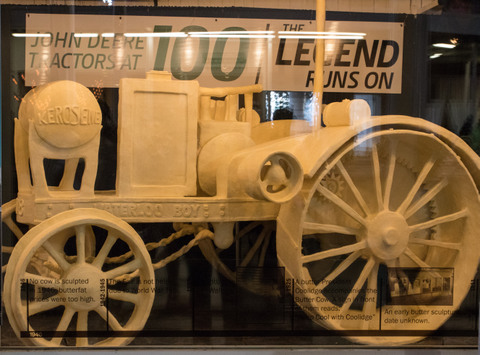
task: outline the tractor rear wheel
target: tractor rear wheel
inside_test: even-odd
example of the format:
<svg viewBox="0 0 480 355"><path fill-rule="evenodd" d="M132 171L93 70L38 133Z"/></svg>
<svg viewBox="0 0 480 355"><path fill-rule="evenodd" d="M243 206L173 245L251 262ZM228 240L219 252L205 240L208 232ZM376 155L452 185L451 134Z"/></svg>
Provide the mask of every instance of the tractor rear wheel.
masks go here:
<svg viewBox="0 0 480 355"><path fill-rule="evenodd" d="M277 252L280 264L285 266L287 277L293 280L292 292L296 301L310 317L329 329L345 331L345 335L357 342L375 345L407 344L420 340L430 331L436 330L458 309L469 290L478 266L478 231L480 227L480 206L477 188L469 173L457 155L445 144L433 135L409 130L384 130L355 137L330 156L311 179L305 181L302 193L282 207L277 222Z"/></svg>

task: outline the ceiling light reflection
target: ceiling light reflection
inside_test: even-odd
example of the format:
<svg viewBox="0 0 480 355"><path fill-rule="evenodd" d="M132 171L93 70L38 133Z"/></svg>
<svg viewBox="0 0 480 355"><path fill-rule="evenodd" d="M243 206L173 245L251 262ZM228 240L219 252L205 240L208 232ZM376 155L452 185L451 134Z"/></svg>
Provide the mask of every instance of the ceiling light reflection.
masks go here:
<svg viewBox="0 0 480 355"><path fill-rule="evenodd" d="M325 35L295 35L291 36L281 35L278 37L281 39L364 39L364 36L341 36L333 35L329 36Z"/></svg>
<svg viewBox="0 0 480 355"><path fill-rule="evenodd" d="M25 38L36 37L51 37L51 34L49 33L12 33L12 36L15 37L21 37Z"/></svg>
<svg viewBox="0 0 480 355"><path fill-rule="evenodd" d="M124 33L125 38L126 37L187 37L187 33L183 32L153 32L148 33Z"/></svg>
<svg viewBox="0 0 480 355"><path fill-rule="evenodd" d="M436 43L432 45L433 47L440 48L452 49L456 47L456 45L451 43Z"/></svg>
<svg viewBox="0 0 480 355"><path fill-rule="evenodd" d="M308 35L313 35L318 36L325 35L329 36L333 35L338 36L361 36L365 37L367 33L353 32L340 32L332 31L326 32L306 31L279 31L278 34L281 35L290 35L288 34L295 35L303 35L301 34Z"/></svg>
<svg viewBox="0 0 480 355"><path fill-rule="evenodd" d="M280 39L363 39L366 35L366 33L348 32L320 32L298 31L279 31L278 34Z"/></svg>
<svg viewBox="0 0 480 355"><path fill-rule="evenodd" d="M275 38L274 31L214 31L212 32L189 32L188 35L192 37L207 38L257 38L270 39Z"/></svg>
<svg viewBox="0 0 480 355"><path fill-rule="evenodd" d="M74 37L81 38L92 38L99 37L99 34L97 33L74 33Z"/></svg>

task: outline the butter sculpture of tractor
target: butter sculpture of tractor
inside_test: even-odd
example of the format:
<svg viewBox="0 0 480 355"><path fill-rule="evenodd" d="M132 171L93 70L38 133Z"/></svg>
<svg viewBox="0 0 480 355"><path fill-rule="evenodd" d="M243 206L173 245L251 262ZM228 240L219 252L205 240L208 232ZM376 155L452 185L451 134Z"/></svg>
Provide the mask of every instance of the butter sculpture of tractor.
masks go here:
<svg viewBox="0 0 480 355"><path fill-rule="evenodd" d="M154 272L199 244L210 262L229 278L235 278L213 248L228 249L235 240L234 224L244 221L276 221L276 249L279 265L285 268L286 279L294 280L295 300L310 317L331 330L378 330L382 314L395 313L399 323L382 323L382 330L436 330L459 308L476 273L479 258L477 233L480 229L479 158L461 139L439 126L418 118L399 116L371 117L368 105L361 99L329 104L322 113L325 127L312 130L305 121L262 122L252 108L252 94L262 90L259 86L211 89L201 88L197 81L173 81L166 72L150 72L145 79L121 79L119 98L117 178L115 191L95 191L102 113L89 89L70 81L53 82L31 90L22 101L15 124L15 158L18 180L18 197L2 206L2 219L19 238L8 261L3 288L4 305L12 328L25 344L44 346L113 346L129 344L132 335L87 337L93 315L106 323L112 331L141 331L149 317L155 295L144 291L155 281ZM379 300L379 272L388 271L391 299L403 289L419 289L425 280L447 279L444 270L451 270L446 292L454 291L450 305L426 304L419 305L391 304ZM163 246L185 235L195 235L182 249L153 265L145 244L129 223L173 222L176 232L148 248ZM351 336L355 342L378 345L407 344L422 338L415 336ZM45 176L44 159L64 160L64 174L58 186L49 186ZM256 252L264 258L268 234L262 232L241 265L246 265ZM43 315L56 309L58 316L54 326L44 324ZM80 161L84 166L80 189L75 189L73 182ZM121 315L106 307L106 299L124 304ZM355 279L341 295L335 292L344 279ZM405 278L401 270L420 269L413 277ZM30 226L24 236L16 222ZM244 95L244 108L239 109L239 95ZM81 336L69 338L68 329ZM224 102L211 97L225 97Z"/></svg>

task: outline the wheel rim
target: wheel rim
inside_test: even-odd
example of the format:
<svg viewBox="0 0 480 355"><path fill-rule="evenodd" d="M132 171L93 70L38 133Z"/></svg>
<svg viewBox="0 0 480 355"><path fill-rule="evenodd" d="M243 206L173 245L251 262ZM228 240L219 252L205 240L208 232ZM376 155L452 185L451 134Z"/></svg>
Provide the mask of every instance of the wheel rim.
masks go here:
<svg viewBox="0 0 480 355"><path fill-rule="evenodd" d="M14 199L2 205L2 221L16 238L16 240L21 239L26 231L33 227L30 225L25 225L18 222L14 216L16 213L17 199ZM34 256L34 260L32 259L30 267L35 268L38 273L45 276L51 276L52 271L44 266L45 262L55 262L44 249L40 248ZM95 236L91 234L87 234L86 243L86 256L94 256L95 252ZM12 252L13 247L6 247L2 246L2 252L8 253ZM6 269L6 263L2 267L2 274ZM68 239L68 234L63 237ZM62 242L65 243L66 239Z"/></svg>
<svg viewBox="0 0 480 355"><path fill-rule="evenodd" d="M151 290L154 274L149 255L140 237L128 224L106 212L89 209L79 209L61 213L33 228L19 241L11 257L5 277L5 305L8 317L17 336L26 331L35 332L39 337L21 337L29 345L52 346L68 345L81 346L113 346L124 345L131 341L133 332L142 330L148 318L155 295ZM47 276L29 268L30 262L39 249L44 249L55 262L49 266L57 271L57 277ZM107 258L113 256L118 248L130 249L130 258L111 268L106 262ZM93 256L89 244L92 235L97 237L101 248ZM30 289L28 285L42 285L43 294L38 294ZM132 279L127 282L118 282L118 278L128 277L129 273ZM108 331L119 331L114 336L110 336ZM25 295L30 293L28 301Z"/></svg>
<svg viewBox="0 0 480 355"><path fill-rule="evenodd" d="M23 237L24 233L19 223L13 218L15 214L16 204L16 199L14 199L2 205L1 210L1 216L2 222L8 229L12 233L12 238L8 235L3 234L2 239L2 254L7 254L8 256L7 258L2 258L2 275L6 270L7 261L5 261L9 259L9 255L13 251L13 247L4 244L11 244L17 240Z"/></svg>
<svg viewBox="0 0 480 355"><path fill-rule="evenodd" d="M348 143L334 155L305 186L303 193L280 213L278 236L278 242L288 246L288 239L295 241L288 247L279 247L279 259L291 277L302 282L294 287L309 297L298 297L298 302L311 317L328 328L339 330L434 330L441 326L459 306L468 291L477 268L478 254L471 246L476 244L474 237L478 222L472 217L479 213L478 193L470 175L452 150L432 135L408 131L383 131L370 134ZM407 280L404 288L409 292L423 291L418 285L421 279L450 279L455 292L448 290L451 304L434 305L439 300L431 299L423 304L393 304L398 298L393 286ZM349 336L357 341L372 344L392 344L409 343L419 340L421 336L406 336L386 337L369 335L364 337ZM386 313L400 309L406 314L403 323L385 323ZM287 222L296 216L300 221L299 229L290 228ZM288 249L297 251L296 257L287 255ZM403 297L401 302L408 303L414 298ZM433 314L427 322L423 323L426 314ZM294 212L299 206L303 206L300 212ZM338 297L338 290L342 290L342 296Z"/></svg>

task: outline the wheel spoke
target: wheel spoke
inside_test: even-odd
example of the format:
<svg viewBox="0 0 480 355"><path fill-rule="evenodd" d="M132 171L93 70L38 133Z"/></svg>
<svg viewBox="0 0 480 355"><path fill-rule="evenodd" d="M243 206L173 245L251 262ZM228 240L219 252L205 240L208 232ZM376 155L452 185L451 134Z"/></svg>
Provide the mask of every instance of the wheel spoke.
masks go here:
<svg viewBox="0 0 480 355"><path fill-rule="evenodd" d="M247 266L264 240L267 232L267 228L264 228L256 240L254 244L240 264L240 267L244 267Z"/></svg>
<svg viewBox="0 0 480 355"><path fill-rule="evenodd" d="M385 185L383 206L384 204L384 210L389 210L390 200L392 189L394 175L395 171L396 161L396 141L390 151L390 158L388 168L387 176Z"/></svg>
<svg viewBox="0 0 480 355"><path fill-rule="evenodd" d="M331 257L347 254L364 249L366 246L366 242L367 241L363 240L357 243L352 244L337 248L333 248L328 250L319 252L311 255L303 256L301 259L303 265L307 263L322 260Z"/></svg>
<svg viewBox="0 0 480 355"><path fill-rule="evenodd" d="M461 243L445 242L437 240L431 239L410 238L408 243L417 244L438 247L449 249L460 250L462 246Z"/></svg>
<svg viewBox="0 0 480 355"><path fill-rule="evenodd" d="M236 241L243 237L243 236L251 231L261 224L261 222L252 222L248 224L248 225L241 229L235 237L235 241Z"/></svg>
<svg viewBox="0 0 480 355"><path fill-rule="evenodd" d="M52 297L48 297L50 298L45 299L40 302L38 301L30 302L28 305L28 316L32 316L36 314L50 310L58 307L64 305L60 303L52 300Z"/></svg>
<svg viewBox="0 0 480 355"><path fill-rule="evenodd" d="M363 225L366 225L366 220L359 214L349 205L339 197L332 192L331 191L320 184L319 184L317 188L318 191L322 194L328 199L340 208L346 213L354 219Z"/></svg>
<svg viewBox="0 0 480 355"><path fill-rule="evenodd" d="M56 332L62 332L66 331L75 313L75 311L70 307L65 307L62 317L56 329ZM60 345L63 338L64 337L57 336L59 337L53 337L51 341L58 346L59 345Z"/></svg>
<svg viewBox="0 0 480 355"><path fill-rule="evenodd" d="M110 328L114 331L120 331L124 330L124 329L118 321L113 315L110 311L107 310L105 306L101 306L95 309L95 310L107 323Z"/></svg>
<svg viewBox="0 0 480 355"><path fill-rule="evenodd" d="M114 236L110 231L107 237L98 254L92 263L92 265L100 269L102 269L102 267L111 249L116 242L118 238L117 236Z"/></svg>
<svg viewBox="0 0 480 355"><path fill-rule="evenodd" d="M113 279L125 274L127 274L136 270L141 266L141 260L139 259L134 259L128 263L106 272L105 273L106 278L111 279Z"/></svg>
<svg viewBox="0 0 480 355"><path fill-rule="evenodd" d="M342 176L346 182L360 206L365 214L365 215L369 215L370 211L365 201L360 192L354 183L351 177L341 161L339 160L336 165L338 168Z"/></svg>
<svg viewBox="0 0 480 355"><path fill-rule="evenodd" d="M35 274L30 273L26 271L23 278L28 280L28 284L32 284L40 285L45 288L58 290L61 285L58 281L60 281L59 280L52 278Z"/></svg>
<svg viewBox="0 0 480 355"><path fill-rule="evenodd" d="M135 304L138 304L141 299L140 295L138 294L121 291L110 292L113 290L109 290L108 297L108 298L120 301L127 302Z"/></svg>
<svg viewBox="0 0 480 355"><path fill-rule="evenodd" d="M18 226L13 220L11 216L11 215L6 218L3 221L18 239L20 239L24 235L23 233Z"/></svg>
<svg viewBox="0 0 480 355"><path fill-rule="evenodd" d="M399 259L397 257L396 259L388 260L386 260L384 261L387 267L387 268L391 269L389 268L397 268L399 263Z"/></svg>
<svg viewBox="0 0 480 355"><path fill-rule="evenodd" d="M411 216L435 197L448 183L447 179L443 179L443 180L436 184L433 188L428 191L412 205L407 209L404 215L405 219L407 219Z"/></svg>
<svg viewBox="0 0 480 355"><path fill-rule="evenodd" d="M425 164L418 176L414 184L404 200L398 208L397 211L403 215L413 200L427 176L433 167L435 163L435 159L430 158Z"/></svg>
<svg viewBox="0 0 480 355"><path fill-rule="evenodd" d="M378 208L378 210L382 210L384 205L383 201L382 192L381 180L380 169L380 164L378 154L378 150L376 145L373 145L372 148L373 171L374 175L374 181L377 200Z"/></svg>
<svg viewBox="0 0 480 355"><path fill-rule="evenodd" d="M411 226L410 225L410 229L411 233L431 228L441 224L450 222L466 217L468 213L467 209L463 209L463 210L447 215L443 216L421 223Z"/></svg>
<svg viewBox="0 0 480 355"><path fill-rule="evenodd" d="M1 248L1 252L4 253L11 254L13 252L14 248L15 247L3 246Z"/></svg>
<svg viewBox="0 0 480 355"><path fill-rule="evenodd" d="M365 266L359 276L352 289L345 299L345 301L340 310L340 314L344 315L359 294L359 290L362 288L366 281L372 270L376 264L375 260L372 256L367 262Z"/></svg>
<svg viewBox="0 0 480 355"><path fill-rule="evenodd" d="M367 320L366 321L367 317L363 322L362 328L367 330L373 328L374 323L376 320L374 316L376 312L377 301L378 283L378 274L379 264L375 263L368 277L367 284L367 290L365 296L365 300L363 308L363 313L366 315L372 315L372 320ZM368 290L375 290L375 292L368 292ZM370 300L367 302L366 300Z"/></svg>
<svg viewBox="0 0 480 355"><path fill-rule="evenodd" d="M70 269L71 265L65 258L65 254L61 251L57 250L48 240L44 242L43 247L53 258L64 272L68 271Z"/></svg>
<svg viewBox="0 0 480 355"><path fill-rule="evenodd" d="M406 249L403 253L407 256L419 266L426 269L430 270L426 270L431 276L436 278L442 276L437 272L435 271L433 267L422 260L421 260L411 249L407 248ZM398 270L401 271L403 274L403 270Z"/></svg>
<svg viewBox="0 0 480 355"><path fill-rule="evenodd" d="M362 253L359 249L351 254L345 259L328 275L322 280L322 282L317 285L316 289L320 291L324 289L327 286L337 277L341 274L356 260L361 256Z"/></svg>
<svg viewBox="0 0 480 355"><path fill-rule="evenodd" d="M88 311L79 311L77 315L77 326L76 330L79 332L84 332L88 331ZM76 345L77 347L88 346L88 337L86 336L77 336L76 341Z"/></svg>
<svg viewBox="0 0 480 355"><path fill-rule="evenodd" d="M415 263L419 266L425 268L431 268L431 266L419 258L411 249L407 247L404 252L405 255L407 256Z"/></svg>
<svg viewBox="0 0 480 355"><path fill-rule="evenodd" d="M264 265L266 254L270 241L272 233L272 230L269 229L264 241L262 247L259 258L258 267L263 267Z"/></svg>
<svg viewBox="0 0 480 355"><path fill-rule="evenodd" d="M86 230L85 225L80 225L75 227L76 237L77 258L76 262L77 264L81 264L85 263L85 257L86 245L85 240Z"/></svg>
<svg viewBox="0 0 480 355"><path fill-rule="evenodd" d="M86 236L86 243L85 248L86 256L87 258L95 256L95 242L96 240L94 232L92 227L90 224L85 226L86 228L86 232L85 230Z"/></svg>
<svg viewBox="0 0 480 355"><path fill-rule="evenodd" d="M20 230L20 229L17 223L13 220L12 216L16 209L16 199L14 199L2 205L1 208L2 212L1 217L2 222L4 222L8 227L13 234L19 239L25 234Z"/></svg>
<svg viewBox="0 0 480 355"><path fill-rule="evenodd" d="M321 233L335 233L347 235L357 235L360 231L357 229L351 228L344 226L333 225L329 224L325 224L310 222L304 222L304 234Z"/></svg>

